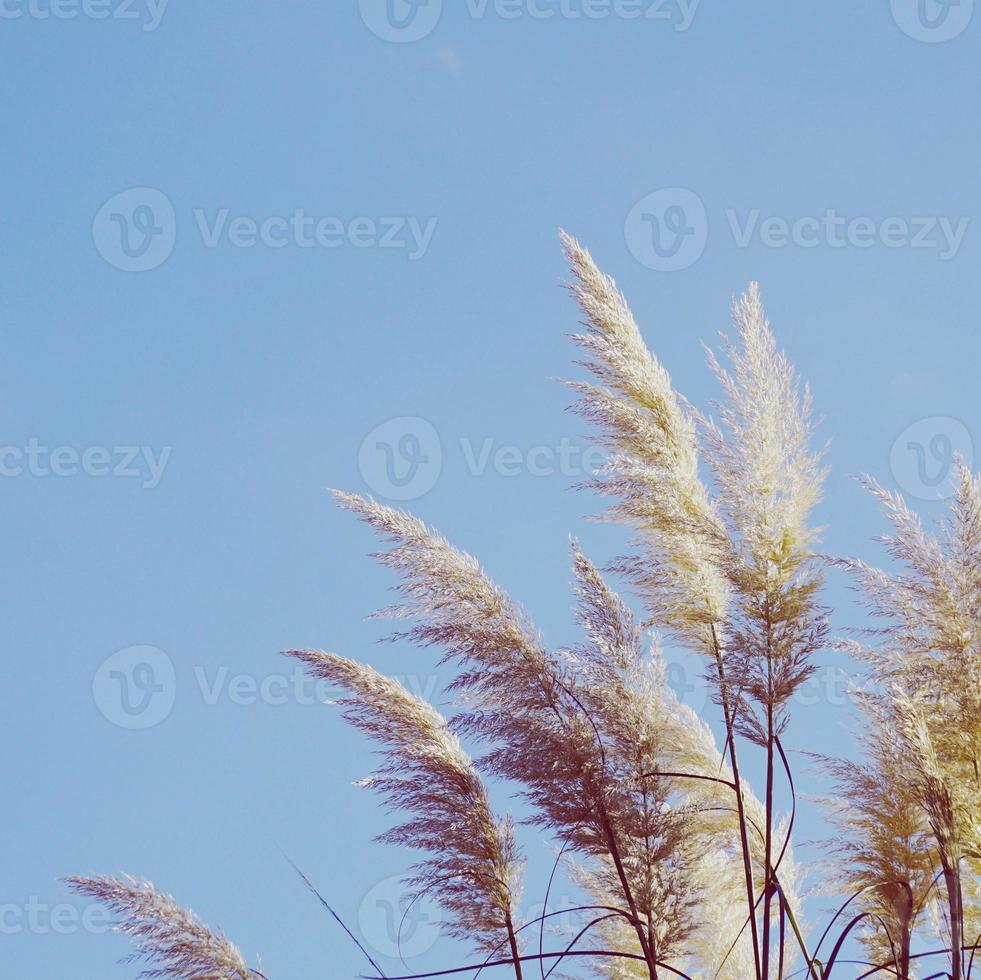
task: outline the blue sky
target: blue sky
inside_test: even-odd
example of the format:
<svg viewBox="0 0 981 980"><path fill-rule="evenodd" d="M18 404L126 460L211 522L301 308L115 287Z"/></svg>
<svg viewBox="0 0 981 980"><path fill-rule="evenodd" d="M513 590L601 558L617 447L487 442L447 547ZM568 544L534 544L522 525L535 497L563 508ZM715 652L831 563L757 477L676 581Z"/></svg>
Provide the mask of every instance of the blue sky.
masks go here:
<svg viewBox="0 0 981 980"><path fill-rule="evenodd" d="M868 470L933 513L951 450L970 452L981 437L977 392L981 135L975 121L981 27L969 0L945 9L934 0L793 5L658 2L458 3L386 10L380 3L5 0L0 5L4 146L0 201L0 389L6 641L0 668L0 717L6 748L0 822L0 973L12 977L97 980L135 975L115 962L127 948L56 880L62 874L131 871L151 878L225 930L276 979L354 977L365 965L294 876L279 849L298 862L381 957L391 952L386 923L407 857L370 842L389 820L353 782L372 767L366 745L294 679L277 650L314 645L366 660L436 697L449 676L420 652L376 644L384 628L362 618L385 600L390 579L365 557L375 541L328 500L328 485L399 499L473 554L527 607L552 644L573 642L567 535L574 531L597 562L618 553L624 534L583 520L599 504L571 488L590 458L558 377L578 374L566 336L577 324L556 237L561 226L579 236L628 294L647 338L687 397L704 407L715 394L700 345L726 326L729 298L756 278L780 339L813 389L832 468L820 516L828 552L875 557L880 519L849 475ZM822 656L821 683L798 708L790 745L849 751L848 711L832 656ZM439 951L427 909L408 942L412 969L455 964L459 950ZM548 858L546 842L530 838L529 910L540 900ZM832 577L828 591L840 627L861 620L844 582ZM822 835L821 820L805 818L800 840Z"/></svg>

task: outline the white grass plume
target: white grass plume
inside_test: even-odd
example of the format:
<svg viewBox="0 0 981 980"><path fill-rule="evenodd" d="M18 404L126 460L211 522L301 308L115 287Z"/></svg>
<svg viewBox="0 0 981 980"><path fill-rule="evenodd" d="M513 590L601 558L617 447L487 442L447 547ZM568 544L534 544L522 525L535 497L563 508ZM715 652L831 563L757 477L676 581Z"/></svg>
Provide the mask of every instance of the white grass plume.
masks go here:
<svg viewBox="0 0 981 980"><path fill-rule="evenodd" d="M382 835L381 841L428 852L426 858L415 866L409 882L415 894L437 901L454 917L448 932L492 951L508 940L520 887L522 867L510 819L494 820L482 780L444 718L429 704L408 692L400 683L363 665L330 653L315 651L292 651L286 654L303 662L311 674L347 691L341 702L345 719L381 746L382 764L377 772L360 783L382 794L392 810L408 814L411 818Z"/></svg>
<svg viewBox="0 0 981 980"><path fill-rule="evenodd" d="M815 756L834 781L834 796L821 799L838 831L825 846L835 861L827 883L837 885L845 895L859 894L858 908L875 916L860 935L872 962L891 962L895 950L902 976L911 969L910 956L913 937L929 911L937 860L935 844L931 836L915 778L911 778L908 749L887 701L860 695L864 725L859 740L864 753L861 762Z"/></svg>
<svg viewBox="0 0 981 980"><path fill-rule="evenodd" d="M461 671L451 687L461 695L465 709L453 720L454 727L488 744L489 751L480 764L496 776L519 783L535 810L529 822L553 831L565 845L614 869L610 889L618 892L641 946L657 941L664 952L687 931L690 920L683 888L662 886L656 879L681 873L682 832L678 816L655 810L653 801L660 789L638 785L637 777L647 749L629 749L630 737L644 741L654 730L636 710L628 715L642 726L632 733L626 731L624 690L616 679L616 665L604 674L615 701L602 705L591 685L599 680L599 665L610 651L598 651L586 669L584 656L560 656L547 651L526 618L471 557L455 549L416 518L347 493L339 496L342 503L394 543L394 549L376 557L402 575L398 589L407 601L383 612L414 622L397 636L424 646L439 645ZM625 643L633 642L633 624L595 622L598 630L619 630ZM610 614L617 618L623 610L617 606ZM602 643L618 643L611 634Z"/></svg>
<svg viewBox="0 0 981 980"><path fill-rule="evenodd" d="M975 941L962 930L976 923L976 892L972 879L981 856L981 574L981 480L959 459L954 471L955 491L946 513L935 532L930 534L899 494L892 494L867 477L864 483L882 505L893 532L880 539L899 569L887 572L854 559L837 563L855 574L869 609L883 624L869 633L876 642L852 647L869 664L866 697L881 705L890 719L890 733L903 747L904 778L912 786L929 824L946 890L946 917L950 940L952 974L961 976L961 943Z"/></svg>
<svg viewBox="0 0 981 980"><path fill-rule="evenodd" d="M732 305L736 341L723 336L723 348L732 366L727 370L711 351L708 358L727 398L716 405L722 425L700 416L707 458L711 464L731 552L725 564L735 600L727 638L734 682L748 705L758 707L760 716L744 710L740 717L744 735L765 746L771 730L778 736L786 726L790 698L813 672L812 655L826 643L828 627L825 611L816 604L823 579L812 550L818 530L810 524L812 509L819 500L824 473L820 454L811 450L810 395L806 387L802 393L793 366L776 345L756 284L751 283L746 293ZM772 723L761 717L772 713Z"/></svg>
<svg viewBox="0 0 981 980"><path fill-rule="evenodd" d="M70 877L65 880L74 892L104 904L118 917L117 931L124 933L133 940L137 950L124 962L147 962L153 965L139 975L144 978L173 978L177 980L246 980L263 976L257 971L250 970L239 951L228 939L205 926L194 913L179 906L171 896L157 890L152 883L127 876L123 878L101 877Z"/></svg>
<svg viewBox="0 0 981 980"><path fill-rule="evenodd" d="M727 605L729 588L719 564L724 531L698 471L699 454L692 416L674 390L668 372L647 348L628 305L613 279L601 273L589 253L574 239L563 233L562 243L576 281L570 288L583 312L586 331L572 338L586 354L583 364L599 383L572 382L568 385L581 396L575 411L599 427L599 442L611 453L605 469L587 484L599 492L617 498L610 515L637 531L641 554L619 559L614 567L628 576L638 587L655 621L701 652L713 648L710 627L723 619Z"/></svg>

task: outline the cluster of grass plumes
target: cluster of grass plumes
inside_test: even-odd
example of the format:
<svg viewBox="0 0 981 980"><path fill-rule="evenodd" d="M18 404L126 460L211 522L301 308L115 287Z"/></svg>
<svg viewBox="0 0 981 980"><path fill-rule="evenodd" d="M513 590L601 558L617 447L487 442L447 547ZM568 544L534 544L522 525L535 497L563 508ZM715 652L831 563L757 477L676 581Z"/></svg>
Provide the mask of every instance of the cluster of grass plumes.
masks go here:
<svg viewBox="0 0 981 980"><path fill-rule="evenodd" d="M625 298L576 240L562 236L585 329L574 337L592 380L571 382L578 413L595 425L608 462L586 485L611 501L607 517L631 529L632 547L601 572L573 541L572 564L580 643L552 650L520 607L469 556L413 515L351 493L336 493L338 502L374 530L388 546L374 557L397 576L398 601L375 615L397 621L394 642L438 651L452 674L448 717L368 666L321 651L290 651L312 675L342 689L341 715L375 742L382 763L363 781L401 818L380 840L418 853L407 880L412 897L441 904L450 936L467 941L485 958L473 967L547 975L571 959L612 980L656 980L668 976L725 980L827 979L842 973L842 949L852 934L864 945L862 974L911 978L922 959L947 956L952 980L969 980L981 919L981 484L962 463L947 521L931 535L901 499L870 482L894 529L884 542L900 570L885 572L858 561L837 561L855 578L879 624L850 648L867 672L856 698L861 724L858 760L816 757L836 786L826 805L833 826L826 883L846 900L812 949L801 914L802 873L793 851L794 782L785 739L795 694L815 670L815 656L831 642L813 514L824 478L821 450L815 448L810 394L775 341L755 283L732 306L733 333L708 360L723 396L704 414L675 392L668 372L647 348ZM144 957L162 964L154 977L252 977L236 950L144 884L76 878L72 886L113 906ZM585 896L574 912L582 918L558 950L545 949L551 880L545 890L545 914L523 921L518 909L524 871L518 825L492 808L492 782L506 786L523 800L527 824L548 837L566 874ZM721 749L707 721L681 702L667 681L661 642L681 644L702 658L721 732ZM606 576L626 580L644 607L640 621ZM764 777L759 795L742 773L745 753L753 755ZM777 812L780 791L792 802L791 814Z"/></svg>
<svg viewBox="0 0 981 980"><path fill-rule="evenodd" d="M854 574L870 610L883 624L867 631L868 642L851 644L854 654L868 666L862 700L866 708L868 738L891 748L881 779L892 790L883 806L894 826L911 828L933 881L943 882L943 900L929 887L913 909L917 916L929 902L942 937L951 950L951 976L967 976L978 939L978 875L981 858L981 482L960 459L954 469L955 488L946 517L931 534L902 498L867 478L866 486L882 505L893 532L880 538L899 570L888 572L853 559L838 562ZM866 860L864 870L882 892L887 889L885 870ZM900 946L906 944L906 934L900 931ZM972 951L965 965L964 946Z"/></svg>

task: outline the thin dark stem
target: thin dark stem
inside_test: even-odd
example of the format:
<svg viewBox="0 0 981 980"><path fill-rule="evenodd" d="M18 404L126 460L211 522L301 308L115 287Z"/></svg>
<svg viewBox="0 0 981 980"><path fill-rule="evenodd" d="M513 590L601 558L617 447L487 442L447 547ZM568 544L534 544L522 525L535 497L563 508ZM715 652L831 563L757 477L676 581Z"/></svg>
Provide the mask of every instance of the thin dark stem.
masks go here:
<svg viewBox="0 0 981 980"><path fill-rule="evenodd" d="M971 954L968 962L967 975L967 980L971 980L973 969L974 958L978 948L981 943L981 935L980 933L971 949Z"/></svg>
<svg viewBox="0 0 981 980"><path fill-rule="evenodd" d="M951 951L951 974L952 980L963 980L961 947L963 918L960 875L957 867L945 864L943 874L947 893L950 916Z"/></svg>
<svg viewBox="0 0 981 980"><path fill-rule="evenodd" d="M387 980L386 975L381 969L362 944L338 914L317 890L310 880L288 856L283 855L306 885L309 890L316 896L322 905L341 927L379 976Z"/></svg>
<svg viewBox="0 0 981 980"><path fill-rule="evenodd" d="M580 939L591 929L602 922L614 917L614 914L609 914L595 918L588 923L577 933L566 947L565 953L571 952ZM555 970L561 965L561 958L552 965L544 976L546 980L550 977Z"/></svg>
<svg viewBox="0 0 981 980"><path fill-rule="evenodd" d="M651 980L658 980L657 966L654 952L649 946L633 895L623 864L617 840L602 795L602 789L587 784L585 787L595 799L608 849L615 866L635 927ZM601 756L602 766L606 768L606 757L601 735L589 711L577 696L563 683L559 677L554 675L547 677L549 684L541 683L542 690L549 702L550 709L556 716L561 724L565 727L565 720L554 697L549 685L553 684L566 694L587 719L593 730Z"/></svg>
<svg viewBox="0 0 981 980"><path fill-rule="evenodd" d="M723 785L731 789L735 790L736 786L734 782L717 777L684 772L664 771L657 771L642 774L637 778L641 779L656 778L660 777L669 778L676 778L709 781Z"/></svg>
<svg viewBox="0 0 981 980"><path fill-rule="evenodd" d="M785 942L786 910L786 900L782 889L778 892L779 916L779 951L778 974L778 980L784 980Z"/></svg>
<svg viewBox="0 0 981 980"><path fill-rule="evenodd" d="M882 964L876 965L869 970L857 977L856 980L864 980L878 973L887 972L896 973L894 966L887 962ZM939 955L950 954L950 948L942 948L914 954L909 957L910 961L916 961ZM977 944L972 947L961 947L961 953L972 951L979 945L981 945L981 935ZM936 975L941 976L946 975L946 971Z"/></svg>
<svg viewBox="0 0 981 980"><path fill-rule="evenodd" d="M601 822L609 851L614 863L620 883L632 917L648 969L651 980L658 980L657 965L655 959L654 951L648 945L647 936L643 927L621 857L619 848L606 807L601 795L597 794Z"/></svg>
<svg viewBox="0 0 981 980"><path fill-rule="evenodd" d="M514 968L516 980L523 980L519 951L512 918L510 912L506 913L505 921L509 942L514 963Z"/></svg>
<svg viewBox="0 0 981 980"><path fill-rule="evenodd" d="M895 972L899 977L899 967L896 949L892 936L884 920L877 913L867 911L861 913L853 918L839 937L828 960L825 976L830 980L831 974L839 953L847 938L853 929L865 919L876 919L887 936L892 954L892 962Z"/></svg>
<svg viewBox="0 0 981 980"><path fill-rule="evenodd" d="M763 893L764 897L761 947L763 980L770 980L770 942L772 897L773 891L771 877L773 830L774 792L774 723L771 656L768 642L767 659L768 680L767 713L767 763L766 774L764 862L765 876Z"/></svg>
<svg viewBox="0 0 981 980"><path fill-rule="evenodd" d="M711 629L720 689L720 697L726 730L729 756L735 790L740 839L754 956L756 979L762 980L759 939L755 911L755 887L740 774L735 743L734 711L731 701L721 648L716 628L713 623Z"/></svg>
<svg viewBox="0 0 981 980"><path fill-rule="evenodd" d="M595 905L593 906L580 906L558 910L544 914L523 924L514 931L516 937L525 930L539 922L544 928L544 922L549 919L561 915L579 912L594 911L603 911L608 913L612 916L620 916L630 921L629 915L622 910L611 906ZM497 944L488 954L484 962L476 971L473 980L478 980L484 969L489 967L509 940L505 939ZM545 970L541 968L542 980L545 980ZM539 950L539 956L543 955L543 951Z"/></svg>
<svg viewBox="0 0 981 980"><path fill-rule="evenodd" d="M912 889L908 882L897 880L891 881L878 882L864 887L853 892L837 910L822 934L814 950L813 957L817 957L823 943L829 934L834 924L850 904L866 893L888 885L900 885L906 889L909 895L911 906L913 901Z"/></svg>
<svg viewBox="0 0 981 980"><path fill-rule="evenodd" d="M544 934L545 922L548 916L547 910L555 877L562 858L571 841L572 836L578 831L582 824L592 811L592 805L588 812L567 834L553 864L545 893L543 907L546 913L541 916L540 923L538 949L539 954L544 953ZM540 972L541 980L545 980L544 966L540 962Z"/></svg>
<svg viewBox="0 0 981 980"><path fill-rule="evenodd" d="M570 957L602 957L624 959L646 963L646 957L637 954L603 949L591 949L520 956L522 962L559 959ZM512 959L508 958L483 964L479 967L473 965L417 974L389 978L385 980L429 980L433 978L456 975L479 969L512 965ZM695 980L689 975L659 960L656 964L672 975L687 980ZM379 980L379 977L368 977L362 976L359 980Z"/></svg>

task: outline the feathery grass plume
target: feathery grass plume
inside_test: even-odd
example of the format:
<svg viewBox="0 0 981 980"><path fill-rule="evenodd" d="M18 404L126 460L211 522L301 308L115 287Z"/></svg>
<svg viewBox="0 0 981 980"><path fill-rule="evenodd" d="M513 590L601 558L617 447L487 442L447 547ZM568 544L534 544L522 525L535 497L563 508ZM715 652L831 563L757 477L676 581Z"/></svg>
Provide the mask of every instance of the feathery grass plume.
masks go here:
<svg viewBox="0 0 981 980"><path fill-rule="evenodd" d="M238 949L221 934L212 932L190 911L179 906L172 897L159 891L149 882L126 876L121 879L103 876L99 877L70 877L65 880L73 891L105 905L120 918L115 930L130 936L137 949L124 962L145 962L154 964L139 975L144 978L174 978L178 980L250 980L264 975L248 967Z"/></svg>
<svg viewBox="0 0 981 980"><path fill-rule="evenodd" d="M690 707L679 702L673 690L665 683L661 688L664 741L672 746L667 752L667 762L672 770L702 777L685 782L691 819L689 826L703 855L695 879L701 884L698 928L693 936L691 951L695 975L715 977L718 970L718 980L743 980L754 975L754 955L751 931L746 926L749 911L738 872L743 827L749 829L749 849L755 881L766 881L766 806L745 783L742 788L743 810L734 807L734 773L726 763L707 724ZM774 817L773 835L784 855L773 873L791 910L799 910L802 903L802 873L789 840L789 817ZM789 971L797 956L792 942L785 951L785 969Z"/></svg>
<svg viewBox="0 0 981 980"><path fill-rule="evenodd" d="M696 924L699 884L695 876L700 850L691 831L685 786L677 786L668 764L663 695L664 678L653 659L642 654L643 637L630 611L573 541L572 548L578 601L577 618L587 641L567 653L577 678L577 694L595 728L607 777L604 792L609 817L617 830L635 901L648 929L650 945L662 959L682 952ZM609 862L603 860L593 870L600 894L615 895L616 885Z"/></svg>
<svg viewBox="0 0 981 980"><path fill-rule="evenodd" d="M576 673L576 658L548 653L524 616L469 556L457 550L415 518L371 501L343 493L339 501L395 544L393 549L376 557L402 575L398 588L407 601L382 612L415 621L410 628L395 635L423 646L442 646L445 661L454 661L461 671L449 688L461 694L465 709L453 721L454 729L487 743L489 751L480 764L495 776L519 783L535 811L529 822L553 830L568 848L612 864L622 900L652 977L657 977L655 941L670 947L687 918L674 909L682 893L656 890L649 863L663 858L680 838L674 821L661 820L664 839L653 845L654 814L640 812L634 769L626 780L610 766L620 757L607 754L600 727L610 720L617 705L607 705L601 718L593 718L589 705L596 706Z"/></svg>
<svg viewBox="0 0 981 980"><path fill-rule="evenodd" d="M414 867L409 883L417 897L424 895L440 903L454 918L447 932L457 937L474 941L481 948L492 952L514 940L514 919L523 868L510 819L495 820L482 782L472 762L442 716L432 706L408 692L399 682L351 660L320 651L291 651L286 654L303 662L311 674L349 692L340 702L345 719L382 746L383 763L377 773L360 783L382 794L392 809L410 814L412 818L380 836L382 842L428 851L427 857Z"/></svg>
<svg viewBox="0 0 981 980"><path fill-rule="evenodd" d="M919 801L926 813L937 848L947 894L948 925L951 947L951 972L954 980L960 980L963 975L961 946L963 941L963 899L961 875L961 863L965 853L961 832L963 822L958 813L951 785L942 769L931 734L924 703L899 687L891 691L890 702L898 723L898 731L915 772L915 784Z"/></svg>
<svg viewBox="0 0 981 980"><path fill-rule="evenodd" d="M961 873L964 947L978 949L974 956L976 963L981 957L981 861L967 856L962 863ZM965 957L970 963L970 952Z"/></svg>
<svg viewBox="0 0 981 980"><path fill-rule="evenodd" d="M855 574L871 612L885 624L869 633L879 641L871 646L855 645L855 652L869 664L869 685L885 693L907 752L912 779L936 840L946 890L953 973L962 976L960 948L964 922L962 865L981 856L981 594L981 482L960 459L955 468L955 490L946 515L931 535L899 494L891 494L868 477L863 482L883 506L893 532L879 539L900 569L890 573L853 559L837 563Z"/></svg>
<svg viewBox="0 0 981 980"><path fill-rule="evenodd" d="M723 389L726 401L716 404L722 426L700 415L705 450L713 471L720 511L727 528L731 552L725 561L733 596L726 637L728 668L740 702L736 730L767 751L766 800L766 868L770 868L774 842L773 805L776 741L788 725L790 698L815 670L811 656L825 644L828 631L827 615L816 602L823 578L812 551L817 531L809 525L811 512L818 501L824 476L819 455L811 450L810 394L806 386L802 392L792 364L777 347L755 283L732 305L736 342L723 335L723 348L732 367L727 370L711 351L708 360ZM764 889L761 974L768 977L772 891L767 880Z"/></svg>
<svg viewBox="0 0 981 980"><path fill-rule="evenodd" d="M872 613L887 622L885 628L872 633L882 641L875 647L858 647L856 652L868 662L877 683L898 685L929 701L928 725L930 737L956 798L955 803L962 816L962 832L967 849L981 857L981 624L981 480L959 459L955 472L956 488L947 513L934 535L928 533L900 495L887 492L869 478L864 483L883 505L894 532L879 539L903 569L892 575L855 559L838 563L856 573Z"/></svg>
<svg viewBox="0 0 981 980"><path fill-rule="evenodd" d="M587 355L583 363L599 383L572 382L569 386L581 396L575 410L600 428L599 443L611 453L607 465L587 486L617 499L610 515L635 530L639 552L616 559L611 568L627 577L639 589L654 623L715 663L709 675L724 715L730 760L740 792L737 803L748 911L756 903L733 725L737 707L727 679L726 623L730 588L725 566L732 549L716 507L699 475L699 451L694 414L673 390L669 374L647 348L628 305L612 278L601 273L589 253L574 239L563 233L562 243L576 280L571 289L584 315L585 333L572 337ZM751 939L759 957L755 916L751 920Z"/></svg>
<svg viewBox="0 0 981 980"><path fill-rule="evenodd" d="M839 832L826 846L839 862L831 878L848 896L857 895L860 909L874 917L860 936L872 963L892 962L895 955L901 977L911 976L911 940L928 908L935 876L936 846L929 832L915 782L910 777L907 753L889 703L866 693L859 698L865 720L859 743L864 751L864 761L856 762L815 755L824 770L834 779L835 796L822 800Z"/></svg>
<svg viewBox="0 0 981 980"><path fill-rule="evenodd" d="M690 707L680 703L667 681L664 661L656 646L641 668L650 722L657 727L660 770L679 775L662 781L672 788L666 804L684 816L686 861L683 881L694 907L683 942L674 944L679 953L672 963L691 976L741 980L754 975L755 962L750 932L746 925L748 912L739 874L734 871L740 860L740 821L734 806L731 771L725 764L709 728ZM765 853L762 830L765 820L763 803L745 789L747 819L753 831L752 856L758 879L764 879ZM589 865L575 864L572 875L598 905L615 904L608 878ZM636 953L636 940L623 920L609 920L600 927L604 948ZM779 869L779 882L792 907L799 906L799 869L789 846ZM597 963L596 970L613 979L647 975L640 964L620 960ZM788 970L795 956L789 949L786 956ZM787 826L781 823L778 832L782 840Z"/></svg>
<svg viewBox="0 0 981 980"><path fill-rule="evenodd" d="M722 385L727 400L716 405L722 426L701 416L707 450L732 551L726 563L735 601L727 639L739 689L760 714L745 711L740 715L743 733L762 746L785 729L788 700L814 670L810 656L824 644L828 629L825 613L815 602L823 580L812 552L817 532L810 524L810 514L819 499L824 474L820 454L811 451L810 391L803 392L787 356L778 350L754 282L745 295L733 304L733 321L738 340L733 342L723 335L723 347L732 365L728 371L711 351L708 362Z"/></svg>
<svg viewBox="0 0 981 980"><path fill-rule="evenodd" d="M667 681L665 665L656 643L647 655L642 650L642 636L627 607L574 544L573 553L580 601L577 615L589 642L572 650L581 680L582 697L604 746L608 768L627 788L633 778L642 789L632 805L636 814L652 815L646 827L671 847L647 861L662 894L671 893L671 905L660 901L662 921L674 924L667 948L689 973L741 980L753 973L754 961L749 929L744 928L748 914L739 875L732 873L740 858L740 823L733 790L734 781L709 729L688 706L682 705ZM611 886L602 866L578 868L578 880L600 905L611 902ZM790 901L797 903L797 868L789 848L780 869L780 882ZM604 924L604 934L610 947L632 952L629 929L612 920ZM748 790L744 791L750 821L762 829L764 820L762 803ZM751 853L760 879L764 878L764 837L756 833ZM630 975L637 967L626 961L603 966L609 976ZM643 833L631 835L644 843L646 856L652 847Z"/></svg>
<svg viewBox="0 0 981 980"><path fill-rule="evenodd" d="M562 233L562 243L576 281L570 288L584 315L585 333L572 336L587 357L582 363L599 383L567 382L581 396L575 410L600 428L599 443L611 453L605 469L586 485L618 499L610 514L637 532L641 553L619 559L614 567L636 583L657 624L672 631L696 650L714 652L710 628L723 620L728 602L728 586L719 564L724 531L698 471L698 450L693 422L672 386L668 372L647 348L627 303L613 279L601 273L589 253L574 239Z"/></svg>

